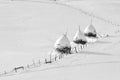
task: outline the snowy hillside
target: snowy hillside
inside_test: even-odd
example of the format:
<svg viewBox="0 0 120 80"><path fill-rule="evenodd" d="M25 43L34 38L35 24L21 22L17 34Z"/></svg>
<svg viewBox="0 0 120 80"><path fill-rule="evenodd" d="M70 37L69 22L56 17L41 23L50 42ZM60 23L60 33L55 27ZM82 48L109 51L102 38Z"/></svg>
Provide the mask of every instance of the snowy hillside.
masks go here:
<svg viewBox="0 0 120 80"><path fill-rule="evenodd" d="M5 70L8 71L12 70L14 67L21 66L25 66L28 64L32 64L33 59L36 63L40 58L40 60L44 59L51 50L52 50L54 43L58 37L64 33L68 30L68 37L71 42L80 24L82 32L89 24L91 19L91 16L88 14L93 14L100 17L104 18L104 19L112 21L112 23L99 19L101 18L92 17L93 20L93 24L99 34L108 34L111 36L104 38L100 38L97 42L93 43L89 43L87 47L86 47L80 52L76 54L73 54L66 56L62 59L52 63L53 64L44 64L38 67L29 69L21 72L15 73L11 73L7 75L0 76L0 80L57 80L81 80L79 79L86 80L119 80L120 78L119 73L120 75L120 34L119 30L120 30L119 26L120 21L119 16L120 10L119 6L120 2L116 0L115 1L111 0L99 1L98 2L94 0L59 0L59 4L55 2L50 2L39 0L35 1L25 0L18 1L20 0L12 1L4 0L6 1L0 0L0 45L1 43L0 50L0 74L4 72ZM83 12L87 12L87 14L85 13Z"/></svg>

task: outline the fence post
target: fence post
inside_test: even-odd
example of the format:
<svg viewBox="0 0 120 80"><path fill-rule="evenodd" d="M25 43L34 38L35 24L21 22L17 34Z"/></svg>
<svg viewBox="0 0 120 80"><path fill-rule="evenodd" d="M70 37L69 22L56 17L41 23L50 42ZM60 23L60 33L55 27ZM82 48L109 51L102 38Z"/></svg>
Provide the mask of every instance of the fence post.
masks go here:
<svg viewBox="0 0 120 80"><path fill-rule="evenodd" d="M83 48L82 45L80 46L82 51Z"/></svg>
<svg viewBox="0 0 120 80"><path fill-rule="evenodd" d="M59 56L59 59L61 59L61 53Z"/></svg>
<svg viewBox="0 0 120 80"><path fill-rule="evenodd" d="M39 58L39 63L38 61L39 65L41 65L41 62Z"/></svg>
<svg viewBox="0 0 120 80"><path fill-rule="evenodd" d="M50 62L52 62L52 57L50 53Z"/></svg>
<svg viewBox="0 0 120 80"><path fill-rule="evenodd" d="M57 56L55 54L55 62L57 60Z"/></svg>
<svg viewBox="0 0 120 80"><path fill-rule="evenodd" d="M33 58L33 64L35 67L35 62Z"/></svg>
<svg viewBox="0 0 120 80"><path fill-rule="evenodd" d="M47 64L47 59L45 57L45 64Z"/></svg>
<svg viewBox="0 0 120 80"><path fill-rule="evenodd" d="M5 72L4 70L4 74L7 74L6 70Z"/></svg>
<svg viewBox="0 0 120 80"><path fill-rule="evenodd" d="M75 52L78 53L77 49L78 48L74 47Z"/></svg>
<svg viewBox="0 0 120 80"><path fill-rule="evenodd" d="M27 64L27 68L30 68L29 64Z"/></svg>

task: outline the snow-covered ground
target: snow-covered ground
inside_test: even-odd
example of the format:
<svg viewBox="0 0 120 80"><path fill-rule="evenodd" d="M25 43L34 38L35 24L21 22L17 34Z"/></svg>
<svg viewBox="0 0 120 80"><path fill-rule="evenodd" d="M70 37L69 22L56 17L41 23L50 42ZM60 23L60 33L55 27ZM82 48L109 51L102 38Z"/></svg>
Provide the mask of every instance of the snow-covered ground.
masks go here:
<svg viewBox="0 0 120 80"><path fill-rule="evenodd" d="M58 4L49 2L50 3L35 1L28 1L30 0L24 1L26 0L16 1L0 0L0 45L1 43L0 50L0 73L4 72L4 70L8 71L14 68L15 67L24 65L31 64L33 59L38 62L38 59L42 59L50 52L53 47L54 43L59 36L66 32L67 28L68 30L68 36L71 42L72 40L74 35L80 24L82 32L90 22L91 18L88 14L83 14L85 13L81 11L89 12L87 13L92 14L99 16L114 23L119 24L120 22L119 16L120 10L119 6L120 2L116 0L97 1L93 0L74 0L76 1L70 0L66 0L64 3L64 0L61 0L62 4ZM120 34L118 30L120 29L118 26L113 25L110 23L100 19L96 18L93 17L93 23L98 33L103 34L108 34L111 36L109 37L99 39L96 43L92 43L88 44L88 47L84 48L80 53L76 54L69 55L62 59L56 62L51 64L47 64L37 68L33 68L27 71L10 76L1 76L0 79L3 80L41 80L39 79L46 80L81 80L79 79L86 80L119 80L120 78L119 73L120 75L120 49ZM62 3L69 5L69 6L62 5L64 4Z"/></svg>

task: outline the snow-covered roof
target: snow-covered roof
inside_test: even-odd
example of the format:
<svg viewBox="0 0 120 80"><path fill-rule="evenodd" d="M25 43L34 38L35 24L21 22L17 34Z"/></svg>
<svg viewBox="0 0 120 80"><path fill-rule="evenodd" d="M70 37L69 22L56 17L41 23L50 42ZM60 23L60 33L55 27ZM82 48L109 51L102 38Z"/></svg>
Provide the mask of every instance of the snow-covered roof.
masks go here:
<svg viewBox="0 0 120 80"><path fill-rule="evenodd" d="M97 33L95 28L92 23L91 21L90 25L88 25L84 31L84 33L91 33L96 34Z"/></svg>
<svg viewBox="0 0 120 80"><path fill-rule="evenodd" d="M80 29L80 25L79 28L79 29L76 33L73 39L73 41L79 40L83 40L86 41L86 38L83 33Z"/></svg>
<svg viewBox="0 0 120 80"><path fill-rule="evenodd" d="M55 43L54 47L57 48L67 47L71 47L70 42L67 36L67 34L63 34L63 35L59 37Z"/></svg>

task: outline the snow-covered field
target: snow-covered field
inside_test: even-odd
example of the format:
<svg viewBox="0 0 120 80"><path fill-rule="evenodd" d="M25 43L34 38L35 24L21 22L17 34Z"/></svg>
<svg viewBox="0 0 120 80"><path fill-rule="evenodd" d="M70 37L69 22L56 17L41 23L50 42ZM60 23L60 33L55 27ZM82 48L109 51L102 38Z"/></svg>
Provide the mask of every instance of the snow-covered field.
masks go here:
<svg viewBox="0 0 120 80"><path fill-rule="evenodd" d="M55 2L46 2L48 1L40 2L44 0L37 1L31 0L33 1L26 0L16 1L4 0L0 0L0 45L1 43L0 50L0 73L4 73L4 70L8 71L13 69L15 67L30 64L32 63L32 60L38 61L38 59L42 59L47 56L47 55L51 50L57 38L68 30L68 38L72 41L74 35L80 24L82 32L90 22L91 18L92 17L88 14L93 14L97 16L101 17L107 20L109 20L108 22L99 18L93 17L93 23L98 33L103 34L109 34L110 36L111 37L102 38L97 41L98 42L87 44L89 45L80 52L81 53L69 55L58 61L51 64L45 64L40 67L30 69L30 70L22 72L23 73L17 73L16 75L2 76L0 78L2 80L58 80L81 80L79 79L86 80L120 80L120 31L119 33L120 27L113 24L119 24L120 22L120 18L119 20L120 14L120 4L119 0L99 0L101 1L93 0L59 0L60 4L56 4ZM67 6L63 5L63 3L69 5ZM88 13L86 15L84 11ZM111 20L112 24L110 22Z"/></svg>

